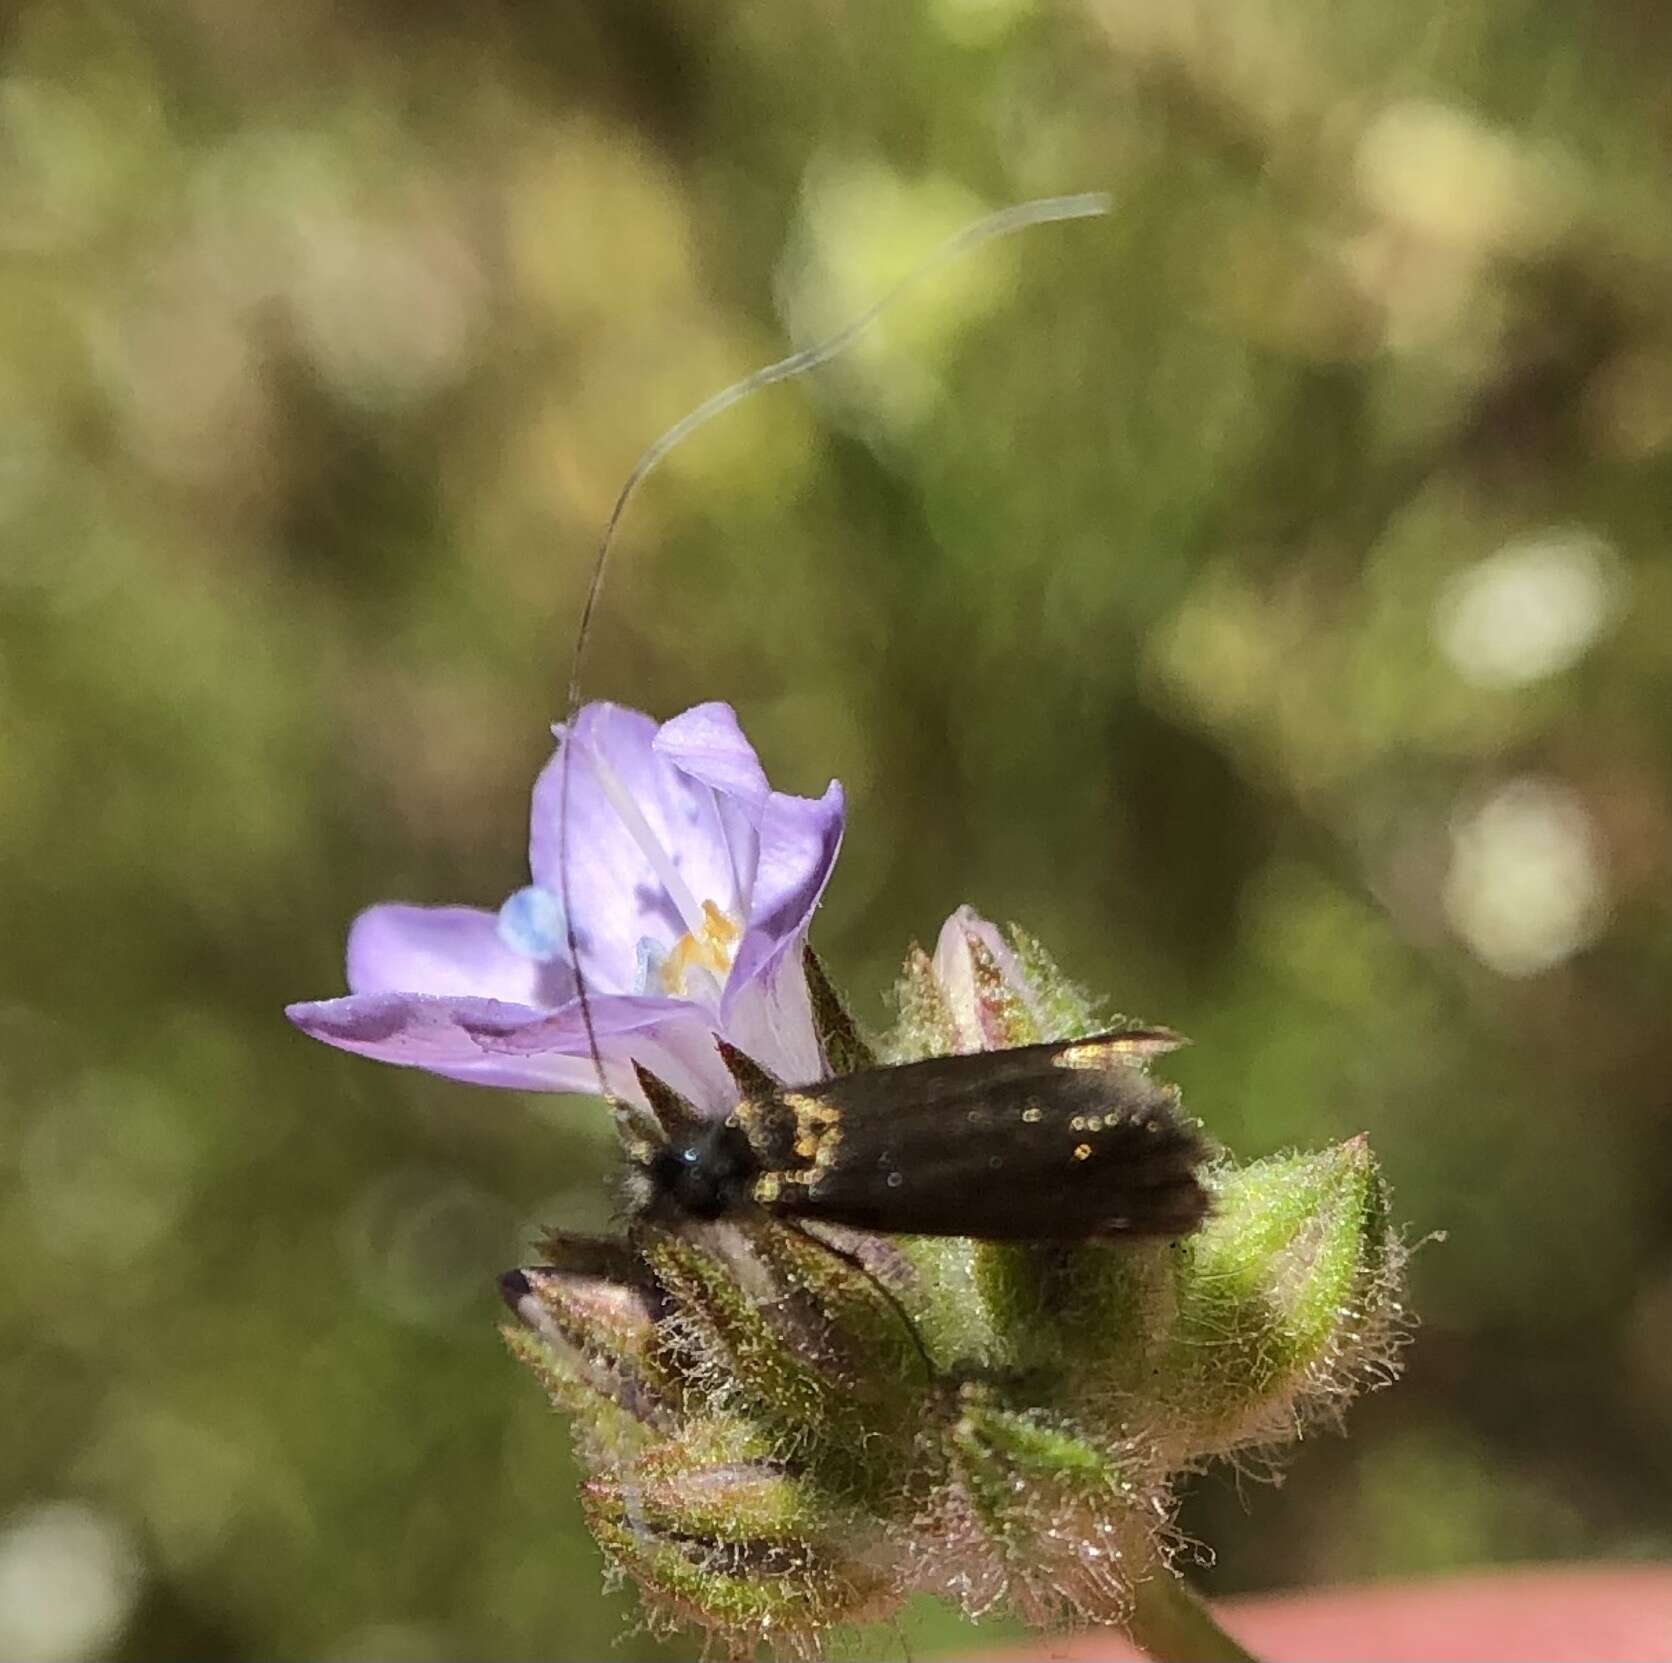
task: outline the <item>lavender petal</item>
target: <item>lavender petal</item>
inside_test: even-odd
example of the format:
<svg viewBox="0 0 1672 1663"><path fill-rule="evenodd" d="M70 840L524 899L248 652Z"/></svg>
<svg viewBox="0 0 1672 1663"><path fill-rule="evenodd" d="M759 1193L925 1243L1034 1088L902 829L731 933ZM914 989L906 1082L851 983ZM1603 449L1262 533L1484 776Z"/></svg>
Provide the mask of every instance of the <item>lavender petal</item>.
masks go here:
<svg viewBox="0 0 1672 1663"><path fill-rule="evenodd" d="M759 823L772 790L756 753L744 735L731 706L716 700L691 708L660 726L654 741L654 750L684 773L743 805L752 823Z"/></svg>
<svg viewBox="0 0 1672 1663"><path fill-rule="evenodd" d="M761 821L760 852L744 939L735 957L722 1008L722 1018L727 1021L740 989L771 972L788 951L803 939L839 853L844 827L844 798L841 785L833 780L820 800L773 793L769 798Z"/></svg>
<svg viewBox="0 0 1672 1663"><path fill-rule="evenodd" d="M573 979L565 966L543 964L515 951L500 938L495 913L464 906L423 906L385 902L361 912L350 929L347 950L347 981L352 992L469 996L537 1007L559 1004L573 993Z"/></svg>
<svg viewBox="0 0 1672 1663"><path fill-rule="evenodd" d="M487 1049L487 1043L541 1019L543 1012L515 1003L485 998L440 996L386 991L356 994L338 999L291 1004L285 1014L303 1032L337 1048L390 1063L417 1068L473 1083L537 1091L596 1090L590 1064L553 1052L501 1055Z"/></svg>

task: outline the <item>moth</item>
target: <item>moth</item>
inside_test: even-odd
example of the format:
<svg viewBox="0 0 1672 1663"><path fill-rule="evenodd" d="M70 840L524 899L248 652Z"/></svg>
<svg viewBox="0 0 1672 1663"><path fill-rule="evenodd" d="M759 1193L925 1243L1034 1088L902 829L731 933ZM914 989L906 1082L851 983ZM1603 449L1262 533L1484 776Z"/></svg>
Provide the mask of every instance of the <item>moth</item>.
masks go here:
<svg viewBox="0 0 1672 1663"><path fill-rule="evenodd" d="M639 1208L651 1218L711 1220L756 1211L790 1221L823 1222L883 1233L1038 1242L1187 1236L1203 1224L1210 1201L1198 1174L1209 1150L1197 1127L1179 1113L1175 1092L1143 1069L1144 1059L1183 1043L1166 1029L1145 1029L862 1069L807 1086L782 1087L731 1046L720 1045L743 1095L724 1120L703 1120L656 1077L640 1072L663 1138L640 1147Z"/></svg>

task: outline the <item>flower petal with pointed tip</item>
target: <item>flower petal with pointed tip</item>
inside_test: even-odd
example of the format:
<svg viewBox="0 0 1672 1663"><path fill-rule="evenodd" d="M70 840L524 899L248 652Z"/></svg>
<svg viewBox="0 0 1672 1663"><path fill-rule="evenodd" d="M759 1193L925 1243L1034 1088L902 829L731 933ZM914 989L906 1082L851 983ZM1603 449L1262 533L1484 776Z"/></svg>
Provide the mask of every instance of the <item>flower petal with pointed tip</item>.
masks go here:
<svg viewBox="0 0 1672 1663"><path fill-rule="evenodd" d="M757 823L771 790L759 760L743 733L731 708L718 701L696 706L663 724L654 738L654 750L684 774L737 801Z"/></svg>

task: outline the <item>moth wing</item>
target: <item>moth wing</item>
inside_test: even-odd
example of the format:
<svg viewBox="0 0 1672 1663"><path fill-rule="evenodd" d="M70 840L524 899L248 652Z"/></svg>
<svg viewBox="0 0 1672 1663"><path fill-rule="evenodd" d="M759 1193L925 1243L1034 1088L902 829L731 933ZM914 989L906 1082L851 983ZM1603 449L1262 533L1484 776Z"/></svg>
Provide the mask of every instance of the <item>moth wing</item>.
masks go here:
<svg viewBox="0 0 1672 1663"><path fill-rule="evenodd" d="M894 1233L1040 1240L1127 1235L1180 1236L1199 1226L1208 1202L1195 1171L1208 1153L1198 1130L1179 1115L1174 1090L1150 1078L1135 1061L1177 1042L1175 1036L1150 1029L1140 1036L1108 1035L866 1070L783 1095L780 1101L801 1130L767 1199L780 1211Z"/></svg>

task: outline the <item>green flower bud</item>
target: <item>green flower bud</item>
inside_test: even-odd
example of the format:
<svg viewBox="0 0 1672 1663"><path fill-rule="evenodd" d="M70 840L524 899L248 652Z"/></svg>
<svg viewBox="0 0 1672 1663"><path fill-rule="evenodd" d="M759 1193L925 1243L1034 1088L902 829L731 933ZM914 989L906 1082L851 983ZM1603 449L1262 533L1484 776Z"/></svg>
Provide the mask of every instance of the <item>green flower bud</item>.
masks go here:
<svg viewBox="0 0 1672 1663"><path fill-rule="evenodd" d="M1006 1244L925 1242L909 1248L932 1292L950 1290L963 1320L947 1326L961 1330L959 1356L999 1370L1038 1365L1039 1357L1059 1357L1064 1365L1092 1365L1112 1350L1142 1368L1132 1336L1156 1332L1156 1305L1169 1306L1172 1292L1153 1247L1091 1243L1072 1248L1019 1247ZM890 1051L898 1061L949 1050L988 1050L1109 1031L1127 1024L1109 1017L1062 973L1039 943L1013 926L1007 936L966 906L945 921L932 959L913 950L899 994L901 1017ZM928 1029L913 1014L926 1011L935 1017ZM954 1042L920 1049L950 1032Z"/></svg>
<svg viewBox="0 0 1672 1663"><path fill-rule="evenodd" d="M1181 1419L1173 1432L1180 1462L1294 1435L1307 1419L1332 1413L1361 1386L1388 1378L1407 1322L1398 1296L1405 1252L1388 1222L1386 1190L1363 1136L1321 1153L1274 1158L1219 1175L1214 1211L1203 1231L1176 1246L1179 1311L1160 1380Z"/></svg>
<svg viewBox="0 0 1672 1663"><path fill-rule="evenodd" d="M1014 949L993 925L965 906L953 914L943 927L932 958L913 947L896 994L900 1017L888 1053L893 1061L962 1052L999 1049L1092 1031L1092 1025L1067 1025L1050 1033L1041 1024L1041 994Z"/></svg>
<svg viewBox="0 0 1672 1663"><path fill-rule="evenodd" d="M907 1061L929 1056L951 1054L959 1050L958 1030L947 994L935 975L931 958L914 942L895 990L895 1002L899 1013L895 1028L882 1053L888 1062Z"/></svg>
<svg viewBox="0 0 1672 1663"><path fill-rule="evenodd" d="M1061 1622L1117 1622L1127 1613L1137 1579L1154 1560L1151 1542L1170 1514L1161 1475L1143 1444L1106 1443L1085 1424L1030 1406L1015 1406L1016 1387L965 1386L947 1436L954 1456L950 1495L968 1511L965 1530L945 1518L937 1535L954 1544L955 1574L947 1579L973 1615L1003 1598L1023 1619L1040 1628Z"/></svg>
<svg viewBox="0 0 1672 1663"><path fill-rule="evenodd" d="M603 1460L636 1452L655 1433L668 1431L678 1424L684 1388L661 1358L658 1322L662 1300L638 1259L614 1243L553 1235L543 1244L555 1263L508 1272L501 1280L501 1292L523 1325L503 1330L511 1350L538 1374L557 1406L573 1416L590 1459Z"/></svg>
<svg viewBox="0 0 1672 1663"><path fill-rule="evenodd" d="M928 1366L907 1312L875 1272L818 1239L763 1220L744 1225L725 1222L643 1232L645 1259L680 1311L680 1328L696 1357L692 1378L710 1401L744 1408L777 1454L793 1457L818 1472L831 1489L879 1503L898 1490L900 1465L916 1435Z"/></svg>
<svg viewBox="0 0 1672 1663"><path fill-rule="evenodd" d="M614 1564L637 1580L653 1618L664 1624L693 1623L708 1630L735 1655L748 1655L762 1641L778 1650L810 1651L829 1627L879 1618L899 1602L901 1577L875 1545L857 1554L843 1545L866 1542L864 1522L829 1506L816 1486L772 1461L747 1423L725 1417L702 1417L628 1467L584 1486L583 1500L590 1528Z"/></svg>

